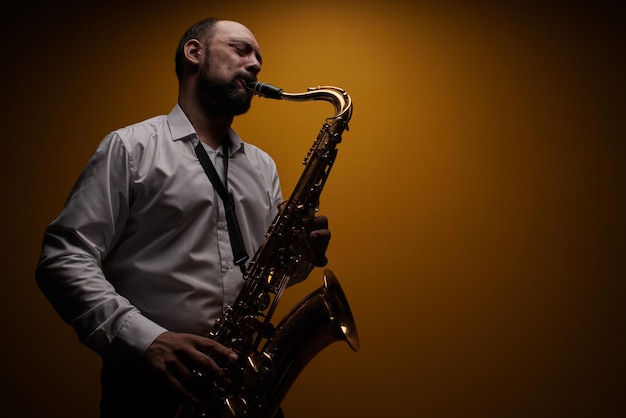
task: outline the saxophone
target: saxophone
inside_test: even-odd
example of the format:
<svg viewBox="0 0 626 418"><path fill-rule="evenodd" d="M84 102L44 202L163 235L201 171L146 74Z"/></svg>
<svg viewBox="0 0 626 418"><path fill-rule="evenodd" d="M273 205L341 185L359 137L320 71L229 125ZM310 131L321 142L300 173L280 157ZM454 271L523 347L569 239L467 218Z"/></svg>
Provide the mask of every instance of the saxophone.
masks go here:
<svg viewBox="0 0 626 418"><path fill-rule="evenodd" d="M245 282L233 305L228 307L216 321L208 336L239 353L237 365L227 367L231 382L226 388L207 382L207 399L196 406L180 406L173 418L219 417L224 418L273 418L291 385L313 357L333 342L344 341L355 351L359 351L359 338L350 307L338 280L330 269L324 269L323 285L304 298L274 327L271 320L281 296L292 278L309 273L309 265L296 250L298 241L307 231L307 223L318 210L320 195L334 162L343 131L347 130L352 111L351 97L342 89L330 86L310 88L304 93L288 93L267 83L255 82L247 86L253 93L261 97L294 101L324 100L334 104L335 115L327 118L303 162L305 169L290 197L280 208L268 230L265 239L248 265L244 275Z"/></svg>

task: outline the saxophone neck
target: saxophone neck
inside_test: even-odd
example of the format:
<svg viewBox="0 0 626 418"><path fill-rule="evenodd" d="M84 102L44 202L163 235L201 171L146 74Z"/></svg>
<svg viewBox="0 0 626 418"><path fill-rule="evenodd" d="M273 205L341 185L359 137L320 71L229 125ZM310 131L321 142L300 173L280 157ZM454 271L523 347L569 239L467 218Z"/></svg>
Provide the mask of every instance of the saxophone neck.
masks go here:
<svg viewBox="0 0 626 418"><path fill-rule="evenodd" d="M350 95L344 90L338 87L330 86L321 86L308 88L307 92L297 93L288 93L273 85L262 82L248 83L248 89L260 97L269 98L278 100L299 101L303 101L322 100L330 102L335 107L335 115L330 119L341 119L346 126L352 115L352 101Z"/></svg>

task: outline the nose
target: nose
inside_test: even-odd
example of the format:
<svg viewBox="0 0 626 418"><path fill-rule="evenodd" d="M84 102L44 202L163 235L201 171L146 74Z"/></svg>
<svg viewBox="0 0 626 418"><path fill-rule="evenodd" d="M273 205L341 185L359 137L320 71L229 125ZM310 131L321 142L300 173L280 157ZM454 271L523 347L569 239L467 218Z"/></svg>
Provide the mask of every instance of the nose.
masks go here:
<svg viewBox="0 0 626 418"><path fill-rule="evenodd" d="M251 54L249 59L246 65L246 70L251 73L255 75L256 75L260 72L261 68L261 61L255 54Z"/></svg>

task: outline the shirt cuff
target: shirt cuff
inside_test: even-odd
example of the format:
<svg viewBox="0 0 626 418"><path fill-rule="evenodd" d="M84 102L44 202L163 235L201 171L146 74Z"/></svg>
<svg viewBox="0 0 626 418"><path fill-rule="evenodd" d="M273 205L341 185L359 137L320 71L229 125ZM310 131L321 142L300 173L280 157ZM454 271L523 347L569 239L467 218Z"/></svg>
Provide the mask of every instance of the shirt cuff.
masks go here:
<svg viewBox="0 0 626 418"><path fill-rule="evenodd" d="M119 330L117 334L116 339L130 351L133 361L139 362L141 358L147 349L160 334L168 330L157 324L139 313L134 313L128 317Z"/></svg>

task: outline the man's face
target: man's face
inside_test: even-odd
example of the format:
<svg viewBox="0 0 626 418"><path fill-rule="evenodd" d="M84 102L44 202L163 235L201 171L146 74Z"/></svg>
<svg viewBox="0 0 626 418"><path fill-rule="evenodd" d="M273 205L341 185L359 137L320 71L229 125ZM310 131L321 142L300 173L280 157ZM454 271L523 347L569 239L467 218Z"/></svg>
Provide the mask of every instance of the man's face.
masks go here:
<svg viewBox="0 0 626 418"><path fill-rule="evenodd" d="M252 97L252 93L245 87L248 83L256 81L256 76L261 68L261 58L258 44L252 33L244 26L236 22L220 21L215 28L214 34L207 48L200 70L196 91L198 99L203 107L208 111L221 113L234 116L245 113L249 109Z"/></svg>

